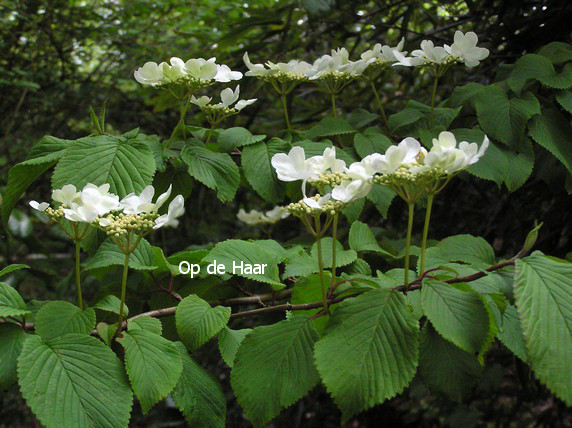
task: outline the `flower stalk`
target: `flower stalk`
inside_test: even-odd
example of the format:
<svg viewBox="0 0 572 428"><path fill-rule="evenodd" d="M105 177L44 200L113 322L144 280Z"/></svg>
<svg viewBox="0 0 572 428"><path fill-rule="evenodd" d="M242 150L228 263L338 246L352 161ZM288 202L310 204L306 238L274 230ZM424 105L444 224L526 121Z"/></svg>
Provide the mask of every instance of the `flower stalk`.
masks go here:
<svg viewBox="0 0 572 428"><path fill-rule="evenodd" d="M429 227L434 194L430 193L427 198L427 204L423 232L421 248L420 263L420 267L419 274L422 275L425 271L425 267L426 249L428 234Z"/></svg>
<svg viewBox="0 0 572 428"><path fill-rule="evenodd" d="M404 283L406 287L409 285L409 275L410 255L410 251L412 230L413 224L414 206L414 202L408 202L408 220L406 241L405 256L405 263L404 270L405 268L404 277Z"/></svg>
<svg viewBox="0 0 572 428"><path fill-rule="evenodd" d="M321 229L320 214L314 215L315 225L316 241L318 256L319 273L320 277L321 285L322 298L323 308L325 313L329 313L327 298L327 294L325 284L324 274L323 259L323 255L321 241L323 231L327 228Z"/></svg>

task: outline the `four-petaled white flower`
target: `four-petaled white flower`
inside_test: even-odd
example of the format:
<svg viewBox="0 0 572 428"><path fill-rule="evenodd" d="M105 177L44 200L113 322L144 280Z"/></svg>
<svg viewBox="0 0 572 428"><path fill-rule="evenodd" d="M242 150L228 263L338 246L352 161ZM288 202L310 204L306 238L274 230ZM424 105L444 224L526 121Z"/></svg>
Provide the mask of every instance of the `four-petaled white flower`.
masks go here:
<svg viewBox="0 0 572 428"><path fill-rule="evenodd" d="M40 203L36 201L33 200L29 202L29 204L32 208L41 212L44 212L50 205L50 204L46 202L42 202Z"/></svg>
<svg viewBox="0 0 572 428"><path fill-rule="evenodd" d="M474 67L479 65L479 61L486 59L489 55L489 50L485 48L481 48L476 46L478 42L478 36L473 32L468 32L464 34L460 31L456 31L454 37L454 43L450 46L444 44L444 48L451 56L460 60L469 68Z"/></svg>
<svg viewBox="0 0 572 428"><path fill-rule="evenodd" d="M195 79L200 80L209 80L214 79L218 72L217 65L215 62L216 58L211 58L208 60L201 58L193 58L186 61L184 65L184 70L186 75Z"/></svg>
<svg viewBox="0 0 572 428"><path fill-rule="evenodd" d="M134 77L141 84L154 86L161 83L164 76L162 66L154 62L146 62L143 66L138 68L134 73Z"/></svg>
<svg viewBox="0 0 572 428"><path fill-rule="evenodd" d="M237 214L237 218L243 222L249 225L266 224L272 224L276 223L281 220L288 217L290 214L284 207L276 206L271 210L265 212L265 213L253 209L248 212L241 208Z"/></svg>
<svg viewBox="0 0 572 428"><path fill-rule="evenodd" d="M268 75L271 71L262 64L254 64L251 62L247 52L245 52L243 56L243 60L249 71L245 73L246 76L259 77Z"/></svg>
<svg viewBox="0 0 572 428"><path fill-rule="evenodd" d="M224 109L235 110L237 113L247 106L252 104L257 101L257 99L241 100L237 102L240 92L240 87L238 84L234 91L230 88L223 89L220 94L221 102L213 105L210 105L212 98L205 96L197 98L193 95L191 98L190 102L198 106L199 108L204 109L209 105L209 108ZM235 103L234 107L231 106Z"/></svg>
<svg viewBox="0 0 572 428"><path fill-rule="evenodd" d="M444 47L439 46L435 46L433 42L429 40L423 40L420 45L421 49L415 50L411 52L412 57L407 57L401 53L395 51L393 52L398 61L392 65L399 65L408 66L408 67L431 63L439 65L444 63L449 58L449 54Z"/></svg>
<svg viewBox="0 0 572 428"><path fill-rule="evenodd" d="M168 199L171 193L172 187L171 184L167 191L159 196L154 204L152 201L155 191L154 186L148 186L138 195L132 193L123 198L120 202L120 209L126 214L135 214L157 212Z"/></svg>
<svg viewBox="0 0 572 428"><path fill-rule="evenodd" d="M182 216L185 212L184 205L184 199L182 195L177 195L171 202L169 205L167 214L162 215L155 220L155 224L152 229L157 229L163 227L177 227L179 223L178 218Z"/></svg>
<svg viewBox="0 0 572 428"><path fill-rule="evenodd" d="M78 192L75 186L71 184L67 184L69 185L64 185L61 189L57 189L53 190L52 195L52 199L57 202L61 203L63 205L70 206L72 202L77 202L80 197L80 192Z"/></svg>
<svg viewBox="0 0 572 428"><path fill-rule="evenodd" d="M212 98L205 95L202 96L197 99L193 94L190 101L193 104L197 105L201 109L207 106L212 100Z"/></svg>
<svg viewBox="0 0 572 428"><path fill-rule="evenodd" d="M112 211L120 209L119 198L117 195L109 192L110 186L108 183L98 186L88 183L80 193L80 197L82 206L87 207L91 210L97 212L100 216L108 213Z"/></svg>
<svg viewBox="0 0 572 428"><path fill-rule="evenodd" d="M373 158L371 162L373 168L376 172L384 174L390 174L398 170L403 165L411 164L415 161L421 150L421 145L417 140L411 137L407 137L396 146L392 146L387 149L384 155L380 155Z"/></svg>
<svg viewBox="0 0 572 428"><path fill-rule="evenodd" d="M217 65L217 72L214 78L217 82L226 83L231 81L240 80L243 76L241 72L236 71L232 71L228 66L223 64L224 65Z"/></svg>
<svg viewBox="0 0 572 428"><path fill-rule="evenodd" d="M331 194L329 193L323 196L316 195L315 197L305 197L304 196L303 201L308 207L316 209L321 209L325 204L329 202L331 198Z"/></svg>
<svg viewBox="0 0 572 428"><path fill-rule="evenodd" d="M381 62L391 63L399 61L395 54L395 50L403 56L407 55L407 52L403 50L405 39L403 37L396 47L391 47L387 45L382 45L378 43L374 45L373 49L365 51L361 55L361 59L367 62L368 64L376 60L383 61Z"/></svg>
<svg viewBox="0 0 572 428"><path fill-rule="evenodd" d="M272 165L276 171L279 180L288 182L302 180L310 180L318 178L318 174L315 173L313 162L305 157L305 150L301 147L293 147L288 154L280 153L274 155L271 160Z"/></svg>
<svg viewBox="0 0 572 428"><path fill-rule="evenodd" d="M330 172L334 173L339 172L339 173L344 172L346 165L345 161L336 158L336 147L329 147L324 150L323 155L314 156L308 159L308 161L311 165L314 172L317 176Z"/></svg>
<svg viewBox="0 0 572 428"><path fill-rule="evenodd" d="M335 187L332 191L332 198L336 200L341 202L348 203L352 201L366 196L371 191L372 185L370 181L361 179L356 179L354 180L342 180L341 184Z"/></svg>

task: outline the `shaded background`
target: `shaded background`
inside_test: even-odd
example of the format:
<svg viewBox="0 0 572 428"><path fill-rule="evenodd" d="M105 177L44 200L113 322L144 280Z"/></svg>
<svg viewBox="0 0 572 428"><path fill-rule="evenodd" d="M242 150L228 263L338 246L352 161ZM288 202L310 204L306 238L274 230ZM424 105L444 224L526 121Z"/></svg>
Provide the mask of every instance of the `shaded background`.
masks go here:
<svg viewBox="0 0 572 428"><path fill-rule="evenodd" d="M460 67L442 79L438 98L447 98L456 84L493 82L502 66L553 41L572 41L572 7L569 1L412 1L257 0L251 1L195 0L116 0L102 1L48 0L0 0L0 186L4 186L10 166L25 159L31 146L44 134L73 139L90 134L89 105L98 110L106 100L108 132L119 133L138 127L145 133L167 137L178 120L178 111L167 96L140 85L131 77L135 69L147 61L163 62L172 57L217 57L217 61L244 72L242 53L248 51L253 62L284 61L294 58L310 61L334 48L345 46L353 59L378 42L394 45L405 36L405 50L414 50L425 37L439 44L450 43L456 29L476 31L483 46L490 48L491 56L475 69ZM571 200L559 175L553 175L551 163L535 145L536 163L531 179L515 193L466 175L450 184L436 202L431 233L433 239L459 233L479 234L492 244L499 256L511 256L519 249L535 218L545 222L536 248L564 258L571 249ZM415 382L403 395L354 418L349 426L376 426L382 423L397 426L480 426L486 424L498 426L572 426L571 412L533 379L528 369L501 346L495 346L489 355L483 379L461 404L430 393L420 382ZM15 261L32 265L33 273L14 276L22 296L39 299L70 298L71 248L61 233L38 220L22 201L14 215L11 238L2 230L2 265ZM183 231L157 237L171 251L234 237L253 238L265 236L263 231L237 223L235 215L238 208L267 208L262 199L241 188L235 201L222 206L212 192L194 184ZM278 99L269 86L249 77L240 81L243 98L258 98L258 102L224 123L223 127L246 126L254 133L272 136L284 125ZM274 421L273 426L337 426L340 413L321 386ZM399 111L410 97L428 103L432 82L404 69L385 75L381 87L387 113ZM302 130L329 113L329 99L312 85L301 85L288 100L294 127ZM219 376L229 399L228 420L230 426L248 426L230 391L227 368L221 363L214 342L201 350L200 362ZM33 426L36 422L15 388L0 395L0 427ZM341 93L338 103L343 115L359 107L376 112L375 101L366 84L357 81ZM167 403L156 407L145 420L137 407L133 412L132 426L184 426L181 414ZM387 219L381 219L372 206L362 214L361 220L400 234L405 220L402 203L394 202ZM274 239L287 240L298 235L298 223L290 218L271 232ZM45 200L51 190L47 176L35 183L24 199ZM188 118L189 124L204 125L204 118L199 113ZM222 87L216 86L207 93L217 96Z"/></svg>

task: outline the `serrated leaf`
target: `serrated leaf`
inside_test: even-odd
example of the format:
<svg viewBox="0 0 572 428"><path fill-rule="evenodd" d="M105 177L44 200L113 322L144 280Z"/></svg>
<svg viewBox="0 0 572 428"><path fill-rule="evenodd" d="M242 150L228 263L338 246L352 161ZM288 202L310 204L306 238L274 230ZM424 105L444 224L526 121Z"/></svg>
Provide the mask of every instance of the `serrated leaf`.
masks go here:
<svg viewBox="0 0 572 428"><path fill-rule="evenodd" d="M362 128L370 124L380 117L379 115L368 111L362 108L359 108L352 111L349 116L348 121L352 127L357 129Z"/></svg>
<svg viewBox="0 0 572 428"><path fill-rule="evenodd" d="M289 258L286 263L284 275L285 278L291 277L306 276L319 271L319 266L317 260L307 253L303 252L304 253L296 254Z"/></svg>
<svg viewBox="0 0 572 428"><path fill-rule="evenodd" d="M135 394L141 403L142 409L145 414L156 404L167 396L178 383L183 368L180 354L175 344L159 335L143 330L136 330L128 332L123 332L118 341L125 350L125 362L128 375Z"/></svg>
<svg viewBox="0 0 572 428"><path fill-rule="evenodd" d="M194 350L200 347L217 334L225 327L229 320L232 308L224 306L219 306L211 307L209 303L195 295L190 295L181 301L178 305L176 311L176 320L177 330L181 339L190 350Z"/></svg>
<svg viewBox="0 0 572 428"><path fill-rule="evenodd" d="M9 323L0 324L0 391L8 388L17 381L17 360L20 354L22 347L27 335L20 325Z"/></svg>
<svg viewBox="0 0 572 428"><path fill-rule="evenodd" d="M243 149L241 157L241 163L242 169L247 180L252 187L261 197L270 202L276 202L284 198L284 188L283 184L277 177L275 170L270 163L272 158L275 154L288 151L292 144L279 139L272 139L266 143L262 142L254 144Z"/></svg>
<svg viewBox="0 0 572 428"><path fill-rule="evenodd" d="M428 249L426 253L426 270L432 269L451 262L462 262L467 263L473 266L485 268L493 264L495 260L494 252L492 248L483 238L464 234L448 237L441 241L435 246Z"/></svg>
<svg viewBox="0 0 572 428"><path fill-rule="evenodd" d="M328 324L325 337L316 343L315 356L316 365L326 388L342 412L343 424L353 415L380 403L400 393L412 380L416 370L418 361L418 322L408 307L402 294L388 289L380 289L367 292L338 304Z"/></svg>
<svg viewBox="0 0 572 428"><path fill-rule="evenodd" d="M453 400L460 402L481 374L481 366L474 356L462 350L440 336L430 323L426 323L420 335L420 350L419 373L424 382L432 389L443 393Z"/></svg>
<svg viewBox="0 0 572 428"><path fill-rule="evenodd" d="M388 211L396 195L395 192L387 187L376 184L375 183L366 198L372 202L373 202L379 213L385 218L387 217Z"/></svg>
<svg viewBox="0 0 572 428"><path fill-rule="evenodd" d="M237 330L233 330L226 326L225 326L218 335L218 346L222 358L227 365L232 368L236 354L241 343L248 334L253 330L249 328Z"/></svg>
<svg viewBox="0 0 572 428"><path fill-rule="evenodd" d="M531 174L533 169L535 157L531 142L528 138L524 138L516 148L512 150L501 149L506 157L510 167L506 171L505 182L509 191L515 191L523 185Z"/></svg>
<svg viewBox="0 0 572 428"><path fill-rule="evenodd" d="M179 381L172 393L173 398L177 406L184 416L186 421L191 427L195 426L209 428L223 428L225 425L226 413L226 401L221 387L218 381L191 358L183 344L176 342L175 344L181 357L183 368Z"/></svg>
<svg viewBox="0 0 572 428"><path fill-rule="evenodd" d="M36 332L45 342L67 334L78 334L89 335L95 327L96 316L93 308L87 308L83 311L78 307L68 302L62 301L51 301L42 306L35 318L35 328Z"/></svg>
<svg viewBox="0 0 572 428"><path fill-rule="evenodd" d="M310 140L319 137L326 137L340 135L349 134L357 132L345 119L339 118L330 117L326 117L319 122L311 128L304 132L304 137Z"/></svg>
<svg viewBox="0 0 572 428"><path fill-rule="evenodd" d="M355 221L350 228L349 241L350 248L357 252L367 251L376 252L384 254L389 254L380 247L373 233L367 224L357 221Z"/></svg>
<svg viewBox="0 0 572 428"><path fill-rule="evenodd" d="M6 276L7 275L13 272L23 269L30 269L30 266L29 266L25 264L12 264L0 270L0 277Z"/></svg>
<svg viewBox="0 0 572 428"><path fill-rule="evenodd" d="M111 239L106 239L94 255L83 263L83 269L87 271L112 266L123 266L125 262L125 255ZM157 269L154 252L152 247L146 239L142 239L134 252L130 254L129 261L129 268L137 270L152 270Z"/></svg>
<svg viewBox="0 0 572 428"><path fill-rule="evenodd" d="M560 73L556 72L553 65L549 59L541 55L533 54L527 54L518 59L514 66L507 82L511 89L516 92L520 92L527 81L534 79L540 82L545 86L552 88L565 89L572 86L572 76L566 72L566 68Z"/></svg>
<svg viewBox="0 0 572 428"><path fill-rule="evenodd" d="M569 119L560 114L557 110L551 109L544 109L541 115L534 118L531 122L529 126L530 135L536 142L547 150L562 163L572 175L572 146L569 141L572 130Z"/></svg>
<svg viewBox="0 0 572 428"><path fill-rule="evenodd" d="M0 282L0 317L12 317L27 316L31 314L19 293L12 287L6 283Z"/></svg>
<svg viewBox="0 0 572 428"><path fill-rule="evenodd" d="M119 298L113 295L107 295L98 301L93 307L95 309L99 309L104 311L113 313L119 315L120 309L120 304L121 302ZM129 311L128 310L127 305L124 304L124 315L127 316Z"/></svg>
<svg viewBox="0 0 572 428"><path fill-rule="evenodd" d="M374 153L384 153L392 144L390 140L384 135L378 132L372 132L374 131L366 132L362 133L357 133L354 137L354 146L358 155L362 158Z"/></svg>
<svg viewBox="0 0 572 428"><path fill-rule="evenodd" d="M353 250L344 250L343 245L338 241L336 241L336 267L342 267L352 263L357 259L357 253ZM333 239L330 237L321 238L323 268L331 268L333 260ZM314 243L311 249L311 254L315 261L318 262L318 254L317 243Z"/></svg>
<svg viewBox="0 0 572 428"><path fill-rule="evenodd" d="M314 366L312 354L314 344L318 337L310 322L304 318L294 318L270 325L255 328L242 342L236 355L231 375L232 388L248 419L256 426L261 426L273 419L283 409L295 403L317 384L319 380L318 374Z"/></svg>
<svg viewBox="0 0 572 428"><path fill-rule="evenodd" d="M478 353L485 342L489 328L489 318L484 304L477 293L471 290L468 286L464 287L458 284L449 284L434 280L428 280L423 283L421 294L421 303L425 314L440 335L468 353Z"/></svg>
<svg viewBox="0 0 572 428"><path fill-rule="evenodd" d="M570 44L562 42L554 41L556 42L551 42L545 45L540 49L538 53L546 57L554 64L559 64L570 61L572 60L572 48Z"/></svg>
<svg viewBox="0 0 572 428"><path fill-rule="evenodd" d="M569 113L572 114L572 91L570 90L565 90L567 91L563 91L559 92L556 96L556 99L561 106Z"/></svg>
<svg viewBox="0 0 572 428"><path fill-rule="evenodd" d="M39 421L48 428L107 427L111 428L128 426L132 402L132 393L129 387L122 364L115 354L99 340L90 336L69 334L45 343L37 336L29 336L24 343L18 362L18 377L21 393Z"/></svg>
<svg viewBox="0 0 572 428"><path fill-rule="evenodd" d="M250 145L263 141L266 137L266 135L254 135L247 129L240 127L233 127L221 131L218 135L217 140L220 150L227 153L238 147Z"/></svg>
<svg viewBox="0 0 572 428"><path fill-rule="evenodd" d="M401 128L418 122L425 117L425 114L419 110L414 108L405 108L399 112L392 115L388 117L388 123L389 129L393 132Z"/></svg>
<svg viewBox="0 0 572 428"><path fill-rule="evenodd" d="M547 257L538 251L530 256L516 261L516 274L514 288L515 300L525 340L528 360L537 378L568 405L572 405L572 340L572 301L570 294L572 279L572 264Z"/></svg>
<svg viewBox="0 0 572 428"><path fill-rule="evenodd" d="M135 140L126 141L122 138L103 135L84 138L74 143L65 153L55 168L52 178L52 188L60 188L67 184L72 184L79 188L83 188L86 184L91 183L98 185L109 183L111 192L123 197L132 192L140 192L147 186L151 184L156 168L153 154L145 143Z"/></svg>
<svg viewBox="0 0 572 428"><path fill-rule="evenodd" d="M162 324L160 319L147 316L136 318L128 322L128 331L144 330L153 333L157 335L162 335Z"/></svg>
<svg viewBox="0 0 572 428"><path fill-rule="evenodd" d="M525 342L521 325L517 310L515 306L509 305L503 314L502 323L502 327L497 337L509 350L524 362L526 363L527 361Z"/></svg>
<svg viewBox="0 0 572 428"><path fill-rule="evenodd" d="M239 170L232 158L228 154L213 152L201 146L187 144L183 149L181 153L181 159L188 165L188 173L210 189L216 190L218 199L223 202L227 202L232 200L238 188L240 180L240 175Z"/></svg>

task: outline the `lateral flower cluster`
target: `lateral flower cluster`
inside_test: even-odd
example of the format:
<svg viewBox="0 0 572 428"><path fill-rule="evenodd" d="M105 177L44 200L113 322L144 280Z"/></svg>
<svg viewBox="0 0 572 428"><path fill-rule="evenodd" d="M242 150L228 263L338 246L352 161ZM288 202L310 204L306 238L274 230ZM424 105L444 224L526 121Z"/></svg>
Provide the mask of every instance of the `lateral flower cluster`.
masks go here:
<svg viewBox="0 0 572 428"><path fill-rule="evenodd" d="M274 224L285 218L289 217L290 213L284 207L276 206L271 210L264 212L252 209L248 212L241 208L237 214L237 218L241 221L249 225L270 224Z"/></svg>
<svg viewBox="0 0 572 428"><path fill-rule="evenodd" d="M108 235L118 237L132 232L143 234L162 227L177 227L179 223L178 218L184 214L184 200L182 195L176 196L169 205L167 213L162 215L157 214L159 210L169 198L172 190L171 186L153 202L155 190L152 186L147 186L139 195L132 193L120 200L118 195L109 192L110 184L104 184L100 186L89 183L79 192L73 184L64 185L61 189L55 189L52 193L53 206L47 202L30 201L30 206L39 211L43 212L55 221L65 219L73 223L86 223L103 229Z"/></svg>
<svg viewBox="0 0 572 428"><path fill-rule="evenodd" d="M215 104L211 104L212 98L205 95L197 98L193 95L190 101L194 105L198 106L201 110L214 117L224 117L238 114L241 110L257 101L257 99L239 100L240 92L240 85L237 85L234 91L230 88L223 89L220 93L221 102Z"/></svg>

